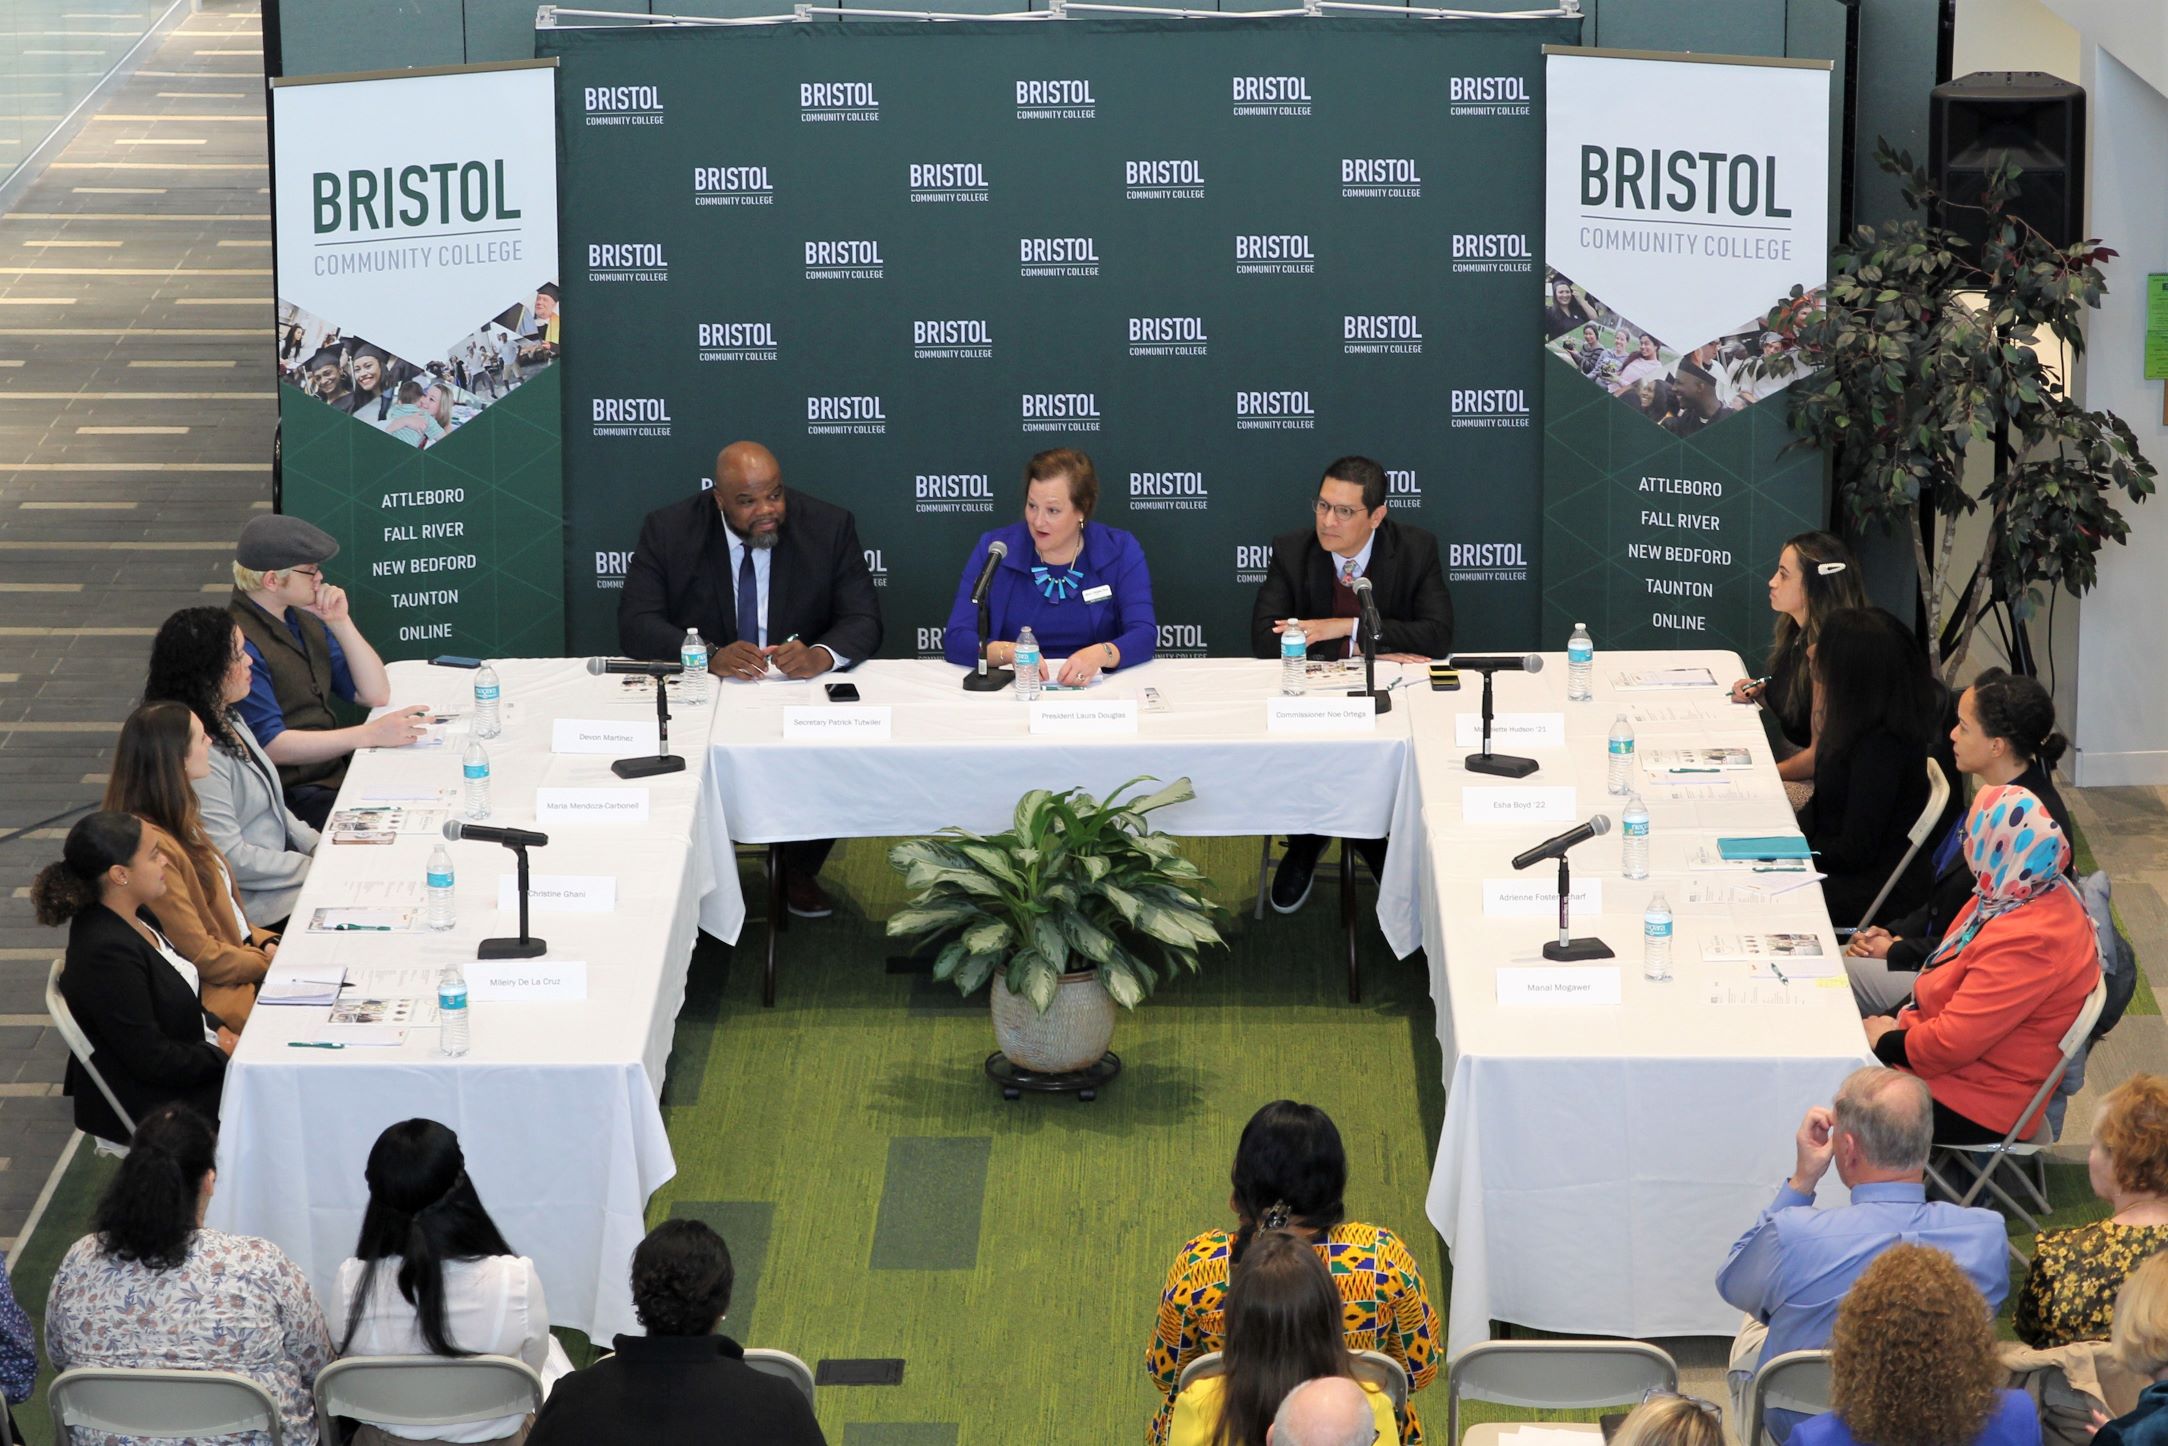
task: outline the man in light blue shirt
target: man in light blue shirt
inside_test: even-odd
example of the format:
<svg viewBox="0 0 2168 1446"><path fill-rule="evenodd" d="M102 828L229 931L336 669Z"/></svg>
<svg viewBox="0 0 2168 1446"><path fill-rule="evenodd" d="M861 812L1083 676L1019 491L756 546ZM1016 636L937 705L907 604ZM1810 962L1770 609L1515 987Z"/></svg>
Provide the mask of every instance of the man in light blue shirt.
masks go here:
<svg viewBox="0 0 2168 1446"><path fill-rule="evenodd" d="M1763 1362L1790 1351L1827 1348L1840 1303L1855 1280L1882 1251L1900 1242L1927 1246L1948 1252L1985 1297L1992 1314L2008 1293L2007 1236L2002 1218L1993 1211L1925 1200L1924 1174L1932 1143L1933 1105L1924 1080L1899 1070L1876 1066L1859 1069L1844 1081L1831 1107L1809 1108L1795 1138L1796 1170L1749 1230L1735 1244L1716 1282L1723 1299L1748 1313L1729 1358L1735 1419L1743 1423L1752 1374ZM1852 1198L1848 1207L1814 1209L1815 1188L1833 1163ZM1773 1411L1769 1430L1781 1442L1803 1416Z"/></svg>

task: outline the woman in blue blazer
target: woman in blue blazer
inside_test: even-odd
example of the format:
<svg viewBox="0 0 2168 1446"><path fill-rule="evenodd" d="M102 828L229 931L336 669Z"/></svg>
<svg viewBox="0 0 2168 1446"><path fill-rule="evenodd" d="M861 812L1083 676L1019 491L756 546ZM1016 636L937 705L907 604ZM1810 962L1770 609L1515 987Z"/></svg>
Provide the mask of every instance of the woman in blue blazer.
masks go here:
<svg viewBox="0 0 2168 1446"><path fill-rule="evenodd" d="M1063 659L1058 670L1046 665L1046 674L1067 686L1083 686L1110 669L1147 662L1155 652L1156 626L1148 567L1140 546L1129 532L1089 521L1099 496L1096 474L1089 455L1067 448L1041 452L1027 464L1024 520L981 535L965 568L945 634L945 655L952 663L975 667L980 639L971 593L993 542L1008 546L990 585L989 666L1011 666L1020 630L1031 627L1044 659Z"/></svg>

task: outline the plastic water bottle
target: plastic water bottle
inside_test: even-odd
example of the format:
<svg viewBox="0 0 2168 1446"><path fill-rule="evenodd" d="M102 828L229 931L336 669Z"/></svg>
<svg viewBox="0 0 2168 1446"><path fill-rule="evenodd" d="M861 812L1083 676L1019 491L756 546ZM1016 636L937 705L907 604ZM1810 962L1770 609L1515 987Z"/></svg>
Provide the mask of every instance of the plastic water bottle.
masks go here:
<svg viewBox="0 0 2168 1446"><path fill-rule="evenodd" d="M1570 701L1588 701L1592 700L1593 641L1584 623L1576 623L1567 645L1568 669L1568 683L1567 696Z"/></svg>
<svg viewBox="0 0 2168 1446"><path fill-rule="evenodd" d="M464 756L463 767L465 793L464 816L471 820L487 819L491 812L489 757L479 741L471 742Z"/></svg>
<svg viewBox="0 0 2168 1446"><path fill-rule="evenodd" d="M468 987L460 964L453 962L445 966L439 976L437 991L440 1027L440 1052L448 1056L461 1056L468 1052L471 1043Z"/></svg>
<svg viewBox="0 0 2168 1446"><path fill-rule="evenodd" d="M696 628L689 628L681 645L682 685L681 700L689 704L703 703L708 699L709 683L708 663L709 657L706 643Z"/></svg>
<svg viewBox="0 0 2168 1446"><path fill-rule="evenodd" d="M478 738L496 738L501 732L500 704L501 688L499 677L491 665L485 661L475 675L473 691L474 697L474 712L473 735Z"/></svg>
<svg viewBox="0 0 2168 1446"><path fill-rule="evenodd" d="M447 849L439 842L428 861L426 876L426 902L425 923L431 931L444 931L451 929L455 922L454 887L454 868Z"/></svg>
<svg viewBox="0 0 2168 1446"><path fill-rule="evenodd" d="M1627 715L1620 713L1616 718L1608 739L1608 759L1607 790L1610 795L1622 796L1632 792L1632 776L1635 757L1635 737Z"/></svg>
<svg viewBox="0 0 2168 1446"><path fill-rule="evenodd" d="M1029 626L1021 630L1015 646L1014 661L1014 683L1017 698L1026 704L1036 701L1040 696L1042 684L1040 676L1041 654L1037 640Z"/></svg>
<svg viewBox="0 0 2168 1446"><path fill-rule="evenodd" d="M1302 696L1305 691L1305 665L1308 641L1299 619L1288 619L1280 637L1280 653L1282 664L1281 693L1285 696Z"/></svg>
<svg viewBox="0 0 2168 1446"><path fill-rule="evenodd" d="M1650 981L1665 982L1672 979L1671 959L1674 924L1673 916L1663 895L1657 892L1651 899L1644 913L1644 977Z"/></svg>
<svg viewBox="0 0 2168 1446"><path fill-rule="evenodd" d="M1638 792L1630 796L1622 816L1622 871L1625 877L1632 879L1646 878L1649 873L1650 843L1650 816Z"/></svg>

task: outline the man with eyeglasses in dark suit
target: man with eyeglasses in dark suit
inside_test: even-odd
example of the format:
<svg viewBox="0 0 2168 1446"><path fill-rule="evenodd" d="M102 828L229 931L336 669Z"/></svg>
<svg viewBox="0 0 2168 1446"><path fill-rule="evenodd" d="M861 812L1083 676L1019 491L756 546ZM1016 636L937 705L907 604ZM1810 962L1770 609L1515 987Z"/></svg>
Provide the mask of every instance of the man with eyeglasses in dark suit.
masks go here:
<svg viewBox="0 0 2168 1446"><path fill-rule="evenodd" d="M1370 580L1382 625L1377 647L1381 659L1419 661L1446 656L1452 649L1453 611L1436 540L1429 532L1388 518L1386 476L1379 463L1361 455L1338 458L1325 469L1312 502L1314 525L1278 536L1251 618L1253 656L1278 658L1279 636L1290 620L1300 620L1313 660L1360 656L1355 625L1360 609L1352 584L1357 577ZM1309 896L1317 861L1328 840L1316 835L1290 835L1271 887L1271 905L1281 914L1299 911ZM1383 867L1385 840L1349 840L1376 874Z"/></svg>

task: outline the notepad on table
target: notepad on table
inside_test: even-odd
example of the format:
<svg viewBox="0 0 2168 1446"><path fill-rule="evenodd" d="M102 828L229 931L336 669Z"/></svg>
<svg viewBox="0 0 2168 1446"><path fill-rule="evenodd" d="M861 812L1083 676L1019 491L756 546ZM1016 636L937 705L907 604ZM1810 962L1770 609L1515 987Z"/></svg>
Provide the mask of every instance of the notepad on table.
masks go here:
<svg viewBox="0 0 2168 1446"><path fill-rule="evenodd" d="M255 1002L266 1005L333 1005L345 981L347 971L342 967L322 966L307 968L300 966L284 969L274 963L259 987Z"/></svg>

